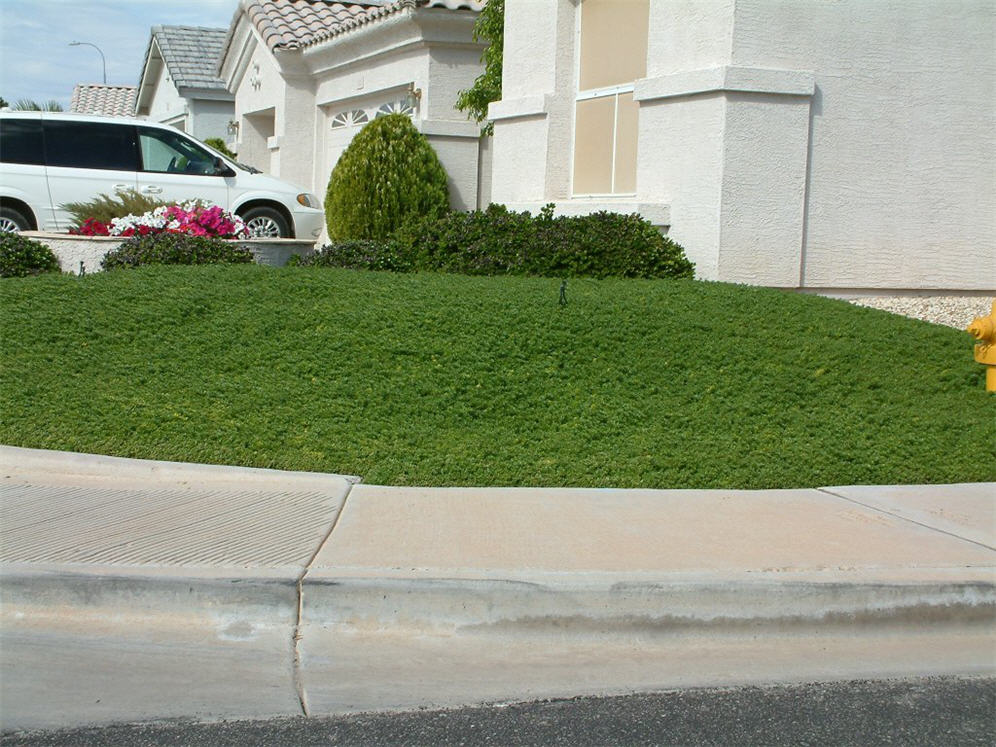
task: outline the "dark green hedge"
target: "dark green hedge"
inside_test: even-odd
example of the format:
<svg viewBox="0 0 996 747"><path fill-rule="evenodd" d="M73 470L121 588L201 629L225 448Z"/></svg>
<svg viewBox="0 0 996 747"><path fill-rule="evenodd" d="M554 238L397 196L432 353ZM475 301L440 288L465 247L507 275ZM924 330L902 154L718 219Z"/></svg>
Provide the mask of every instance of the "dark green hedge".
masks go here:
<svg viewBox="0 0 996 747"><path fill-rule="evenodd" d="M103 269L129 268L147 265L245 264L254 262L251 252L245 247L216 238L195 236L181 233L158 233L130 238L105 256L101 264Z"/></svg>
<svg viewBox="0 0 996 747"><path fill-rule="evenodd" d="M692 278L695 270L681 247L640 216L601 212L583 216L553 218L551 205L538 216L510 211L501 205L491 205L486 211L452 212L438 218L423 218L412 221L399 228L388 240L341 242L328 245L303 264L361 269L404 271L438 271L474 275L514 275L661 278L665 277Z"/></svg>
<svg viewBox="0 0 996 747"><path fill-rule="evenodd" d="M22 277L60 271L60 263L49 247L40 242L12 232L0 232L0 277Z"/></svg>
<svg viewBox="0 0 996 747"><path fill-rule="evenodd" d="M325 245L313 254L305 257L292 256L287 264L301 266L312 266L404 272L412 269L408 263L402 261L398 255L394 244L388 241L366 240L336 242Z"/></svg>

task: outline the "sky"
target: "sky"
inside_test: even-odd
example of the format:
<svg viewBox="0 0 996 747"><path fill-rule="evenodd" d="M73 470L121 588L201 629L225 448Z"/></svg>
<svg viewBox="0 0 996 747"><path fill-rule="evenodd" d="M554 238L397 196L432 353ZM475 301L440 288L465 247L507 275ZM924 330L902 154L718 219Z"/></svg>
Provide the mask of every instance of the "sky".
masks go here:
<svg viewBox="0 0 996 747"><path fill-rule="evenodd" d="M25 98L41 102L56 100L68 111L73 89L77 83L102 83L101 55L91 46L68 46L71 41L89 42L98 46L106 59L107 84L137 85L152 25L190 25L228 29L239 0L29 0L0 0L0 96L10 104Z"/></svg>

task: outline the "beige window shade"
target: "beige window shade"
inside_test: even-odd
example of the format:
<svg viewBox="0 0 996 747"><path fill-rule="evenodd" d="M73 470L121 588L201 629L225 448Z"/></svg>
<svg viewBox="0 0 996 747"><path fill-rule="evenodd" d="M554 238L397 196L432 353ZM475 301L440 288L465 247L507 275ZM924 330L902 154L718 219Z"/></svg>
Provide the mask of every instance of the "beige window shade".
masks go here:
<svg viewBox="0 0 996 747"><path fill-rule="evenodd" d="M646 66L648 31L649 0L583 0L581 7L581 22L579 91L629 84L646 76Z"/></svg>
<svg viewBox="0 0 996 747"><path fill-rule="evenodd" d="M615 97L609 97L590 99L577 102L575 130L574 169L574 194L606 194L611 192L613 160L613 134L615 115Z"/></svg>
<svg viewBox="0 0 996 747"><path fill-rule="evenodd" d="M631 92L578 101L576 108L573 193L578 195L595 194L636 193L636 178L639 105Z"/></svg>
<svg viewBox="0 0 996 747"><path fill-rule="evenodd" d="M620 93L617 98L617 108L615 142L615 155L613 193L636 193L637 150L638 138L639 103L634 101L633 93Z"/></svg>

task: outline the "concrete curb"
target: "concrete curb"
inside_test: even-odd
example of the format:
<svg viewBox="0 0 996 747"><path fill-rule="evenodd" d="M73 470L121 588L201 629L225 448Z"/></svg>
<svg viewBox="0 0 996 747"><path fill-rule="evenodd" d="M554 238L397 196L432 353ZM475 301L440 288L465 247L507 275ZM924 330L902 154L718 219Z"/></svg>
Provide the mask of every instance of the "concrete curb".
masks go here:
<svg viewBox="0 0 996 747"><path fill-rule="evenodd" d="M996 673L996 529L992 522L996 485L847 487L790 491L665 491L402 488L362 485L354 477L113 458L0 447L2 503L2 728L38 728L165 718L239 718L467 704L497 699L575 695L680 686L919 674Z"/></svg>

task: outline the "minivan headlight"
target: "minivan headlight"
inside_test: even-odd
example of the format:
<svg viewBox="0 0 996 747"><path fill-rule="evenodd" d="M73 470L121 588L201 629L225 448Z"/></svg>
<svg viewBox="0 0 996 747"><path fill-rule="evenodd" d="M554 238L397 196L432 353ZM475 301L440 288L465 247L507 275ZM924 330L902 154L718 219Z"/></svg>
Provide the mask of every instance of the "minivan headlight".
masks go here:
<svg viewBox="0 0 996 747"><path fill-rule="evenodd" d="M320 205L316 197L309 193L302 193L297 195L297 202L303 206L316 209L320 207Z"/></svg>

